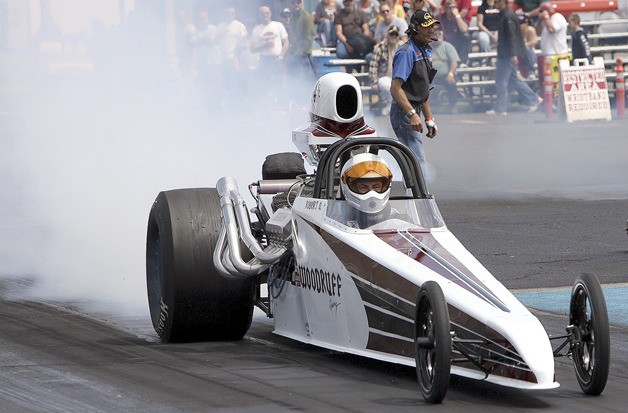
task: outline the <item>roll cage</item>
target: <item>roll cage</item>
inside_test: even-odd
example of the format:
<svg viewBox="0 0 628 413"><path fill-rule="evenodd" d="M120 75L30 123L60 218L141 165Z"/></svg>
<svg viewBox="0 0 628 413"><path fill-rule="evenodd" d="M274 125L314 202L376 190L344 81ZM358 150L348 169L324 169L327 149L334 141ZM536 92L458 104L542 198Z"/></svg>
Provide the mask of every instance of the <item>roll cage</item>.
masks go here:
<svg viewBox="0 0 628 413"><path fill-rule="evenodd" d="M317 169L313 193L313 198L324 199L334 199L336 195L334 182L338 177L337 165L341 165L350 157L350 151L367 146L369 152L377 154L381 150L386 150L395 159L401 170L405 187L411 190L412 199L429 199L433 197L428 193L424 178L418 161L409 148L398 141L390 138L369 138L346 138L333 143L322 153Z"/></svg>

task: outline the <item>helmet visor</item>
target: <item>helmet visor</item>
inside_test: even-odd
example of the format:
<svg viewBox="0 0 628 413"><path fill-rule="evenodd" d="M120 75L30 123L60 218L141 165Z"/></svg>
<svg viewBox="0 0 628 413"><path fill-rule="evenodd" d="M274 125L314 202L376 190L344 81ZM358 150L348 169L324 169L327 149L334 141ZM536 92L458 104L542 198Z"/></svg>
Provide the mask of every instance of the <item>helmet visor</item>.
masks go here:
<svg viewBox="0 0 628 413"><path fill-rule="evenodd" d="M358 163L352 166L343 173L342 180L353 193L364 194L373 190L379 193L383 193L387 191L390 186L392 178L392 173L386 164L375 160L371 160Z"/></svg>
<svg viewBox="0 0 628 413"><path fill-rule="evenodd" d="M390 179L392 178L392 174L390 170L387 165L383 163L378 161L373 160L371 161L366 161L360 162L352 166L344 172L343 179L350 178L357 179L355 178L370 177L386 177Z"/></svg>
<svg viewBox="0 0 628 413"><path fill-rule="evenodd" d="M378 193L382 194L386 192L390 186L390 178L386 177L368 177L363 178L355 178L357 179L348 178L347 184L350 190L355 193L363 195L371 191L375 191Z"/></svg>

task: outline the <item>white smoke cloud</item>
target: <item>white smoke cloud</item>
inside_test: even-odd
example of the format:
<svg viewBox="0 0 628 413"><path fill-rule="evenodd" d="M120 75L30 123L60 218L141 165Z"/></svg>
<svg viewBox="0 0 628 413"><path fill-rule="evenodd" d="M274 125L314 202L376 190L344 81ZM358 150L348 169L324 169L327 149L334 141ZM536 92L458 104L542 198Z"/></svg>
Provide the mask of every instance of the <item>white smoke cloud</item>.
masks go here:
<svg viewBox="0 0 628 413"><path fill-rule="evenodd" d="M291 130L308 119L302 108L281 103L279 110L270 112L251 95L245 107L212 114L190 97L182 97L177 77L166 68L154 69L142 54L134 56L112 54L121 43L100 44L107 60L100 56L80 66L71 60L77 55L58 51L53 66L50 59L41 67L41 53L22 57L9 68L11 79L4 77L0 87L5 97L0 114L5 134L0 159L0 187L3 191L0 215L0 276L34 279L33 295L41 298L107 302L120 310L147 311L144 261L146 228L149 210L159 191L187 187L214 187L220 177L227 175L237 178L246 200L248 183L261 179L261 168L266 155L275 152L296 151L291 142Z"/></svg>

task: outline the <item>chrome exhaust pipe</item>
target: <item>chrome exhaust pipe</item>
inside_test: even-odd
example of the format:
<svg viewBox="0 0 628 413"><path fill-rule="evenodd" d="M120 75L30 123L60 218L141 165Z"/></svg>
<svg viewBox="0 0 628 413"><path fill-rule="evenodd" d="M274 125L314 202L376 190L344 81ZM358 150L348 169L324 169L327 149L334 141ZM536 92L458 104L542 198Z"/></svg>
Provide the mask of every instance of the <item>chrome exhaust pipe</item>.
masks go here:
<svg viewBox="0 0 628 413"><path fill-rule="evenodd" d="M222 269L235 276L259 274L281 258L288 249L284 247L272 247L264 250L252 234L250 227L250 222L244 201L239 192L235 179L228 177L222 177L217 184L217 190L221 198L222 226L219 239L224 238L221 245L217 245L214 254L214 260L216 267ZM241 257L240 240L244 243L255 257L246 263ZM235 268L236 274L232 273Z"/></svg>

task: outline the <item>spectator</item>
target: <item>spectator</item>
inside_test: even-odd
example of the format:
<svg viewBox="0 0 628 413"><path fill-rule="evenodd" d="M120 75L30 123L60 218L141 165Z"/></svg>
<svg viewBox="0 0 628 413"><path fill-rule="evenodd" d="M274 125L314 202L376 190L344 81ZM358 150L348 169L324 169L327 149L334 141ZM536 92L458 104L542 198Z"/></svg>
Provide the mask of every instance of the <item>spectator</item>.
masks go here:
<svg viewBox="0 0 628 413"><path fill-rule="evenodd" d="M259 15L260 23L253 28L251 39L250 50L255 53L259 53L259 61L257 72L260 81L260 85L265 85L265 91L269 96L273 95L280 81L280 75L282 71L282 61L289 47L289 41L287 32L283 24L277 21L273 21L271 10L268 6L263 6L259 8Z"/></svg>
<svg viewBox="0 0 628 413"><path fill-rule="evenodd" d="M534 79L536 76L537 57L536 56L535 48L539 40L536 30L531 24L531 19L526 13L520 16L520 27L526 48L526 52L519 67L523 70L523 75L529 79Z"/></svg>
<svg viewBox="0 0 628 413"><path fill-rule="evenodd" d="M472 17L473 17L471 0L455 0L454 2L459 13L468 26L469 25ZM439 10L439 15L443 14L447 11L447 7L451 5L449 0L441 0L441 4Z"/></svg>
<svg viewBox="0 0 628 413"><path fill-rule="evenodd" d="M412 4L413 4L411 12L408 13L410 18L413 14L413 13L419 10L427 11L433 14L437 14L438 10L438 4L433 0L414 0Z"/></svg>
<svg viewBox="0 0 628 413"><path fill-rule="evenodd" d="M593 62L593 58L589 44L587 33L580 25L580 18L578 14L571 14L568 23L572 36L572 59L587 59L591 63Z"/></svg>
<svg viewBox="0 0 628 413"><path fill-rule="evenodd" d="M490 51L490 44L497 44L497 29L499 24L500 14L499 16L500 11L495 7L495 0L483 0L481 5L479 6L476 17L477 21L477 26L479 30L478 35L478 41L480 52L486 52Z"/></svg>
<svg viewBox="0 0 628 413"><path fill-rule="evenodd" d="M344 8L336 13L335 24L337 40L337 57L342 59L364 57L373 50L372 33L368 24L368 18L362 11L355 9L353 0L343 0Z"/></svg>
<svg viewBox="0 0 628 413"><path fill-rule="evenodd" d="M280 16L289 6L289 0L263 0L262 2L258 2L259 5L266 5L270 6L271 11L271 15L276 16Z"/></svg>
<svg viewBox="0 0 628 413"><path fill-rule="evenodd" d="M287 29L290 24L291 20L291 12L290 8L286 7L280 13L280 23Z"/></svg>
<svg viewBox="0 0 628 413"><path fill-rule="evenodd" d="M311 52L315 29L312 16L303 9L303 0L291 0L290 5L291 16L289 25L287 29L290 42L290 46L287 52L285 61L288 72L291 76L291 80L296 82L295 87L290 88L293 98L306 104L310 93L303 87L306 82L309 84L314 83L315 79L311 61Z"/></svg>
<svg viewBox="0 0 628 413"><path fill-rule="evenodd" d="M402 4L401 4L395 0L384 0L381 4L381 5L386 4L389 6L392 11L392 14L397 17L406 21L407 17L407 13ZM381 19L384 16L380 16L380 21ZM380 9L381 11L381 6Z"/></svg>
<svg viewBox="0 0 628 413"><path fill-rule="evenodd" d="M217 35L217 27L209 23L209 13L205 10L200 10L195 28L190 38L195 48L196 89L199 94L199 99L202 104L211 110L217 109L222 102L223 96L220 95L218 85L222 85L221 76L221 61L222 57Z"/></svg>
<svg viewBox="0 0 628 413"><path fill-rule="evenodd" d="M260 24L255 26L252 33L251 50L252 51L260 54L260 68L272 66L275 70L279 65L279 61L283 59L289 47L288 34L283 24L272 20L272 14L270 8L262 5L259 9Z"/></svg>
<svg viewBox="0 0 628 413"><path fill-rule="evenodd" d="M536 32L541 37L540 42L542 54L546 56L560 55L569 53L569 48L567 42L567 32L568 24L564 16L560 13L556 12L550 3L543 3L540 7L540 12L536 27Z"/></svg>
<svg viewBox="0 0 628 413"><path fill-rule="evenodd" d="M406 21L409 19L410 15L410 14L413 10L412 3L408 0L404 1L402 6L404 10L406 17Z"/></svg>
<svg viewBox="0 0 628 413"><path fill-rule="evenodd" d="M407 30L408 26L407 22L403 19L396 16L392 13L392 10L388 4L384 3L380 6L380 12L384 19L377 25L374 35L374 39L376 43L381 42L389 32L390 29L394 26L396 26L398 30L398 33L403 33L400 40L405 41L406 39L405 31Z"/></svg>
<svg viewBox="0 0 628 413"><path fill-rule="evenodd" d="M314 22L317 27L316 31L321 47L336 47L336 36L335 32L334 21L337 11L342 8L341 4L335 0L321 0L316 6L314 14Z"/></svg>
<svg viewBox="0 0 628 413"><path fill-rule="evenodd" d="M306 12L303 7L303 0L291 0L290 5L291 19L287 29L290 42L290 46L286 54L287 64L295 69L298 67L302 69L310 66L309 59L311 53L314 34L314 26L313 19L310 13Z"/></svg>
<svg viewBox="0 0 628 413"><path fill-rule="evenodd" d="M375 46L369 68L369 76L373 90L378 93L378 101L382 116L388 116L390 112L390 107L392 98L390 93L393 58L400 42L400 31L399 27L393 25L388 31L385 39Z"/></svg>
<svg viewBox="0 0 628 413"><path fill-rule="evenodd" d="M248 32L244 24L236 19L236 11L234 7L227 7L225 11L226 13L226 19L218 25L219 40L223 61L222 66L223 68L222 73L225 84L225 89L233 92L228 95L229 100L236 100L243 94L238 92L242 87L242 83L240 79L243 69L240 60L240 53L242 49L244 40L247 36Z"/></svg>
<svg viewBox="0 0 628 413"><path fill-rule="evenodd" d="M358 2L355 6L358 10L362 11L368 18L368 24L371 31L375 29L376 24L378 23L377 19L379 14L380 4L378 0L358 0Z"/></svg>
<svg viewBox="0 0 628 413"><path fill-rule="evenodd" d="M409 146L419 160L423 172L427 180L432 177L431 169L427 163L422 145L421 134L424 128L420 113L424 113L428 139L436 136L437 130L429 100L429 89L434 76L434 70L432 66L431 49L429 45L433 40L435 25L439 23L429 12L416 11L411 18L408 31L409 40L396 50L393 62L393 72L391 86L391 92L393 99L391 106L390 119L392 127L399 141Z"/></svg>
<svg viewBox="0 0 628 413"><path fill-rule="evenodd" d="M535 18L539 15L540 11L540 5L549 0L515 0L515 4L518 5L523 12L527 13L529 17L531 17L532 21L535 22Z"/></svg>
<svg viewBox="0 0 628 413"><path fill-rule="evenodd" d="M518 56L522 56L525 52L525 47L519 24L519 20L515 14L508 6L508 0L496 0L495 4L500 10L501 18L498 30L498 36L496 70L496 92L497 96L494 109L485 112L490 115L501 114L506 116L509 102L509 86L516 90L526 102L529 106L528 112L532 112L536 110L543 99L537 96L527 83L520 78L518 70Z"/></svg>
<svg viewBox="0 0 628 413"><path fill-rule="evenodd" d="M449 100L450 113L457 113L456 104L459 98L455 75L460 59L456 50L453 45L443 39L443 29L437 26L434 34L438 40L431 43L432 51L432 60L433 66L437 71L433 81L434 85L441 85L447 92Z"/></svg>
<svg viewBox="0 0 628 413"><path fill-rule="evenodd" d="M471 40L468 34L469 25L464 19L461 13L459 12L456 0L447 0L445 11L439 18L444 34L444 39L453 45L456 49L461 60L461 65L466 66L471 45Z"/></svg>

